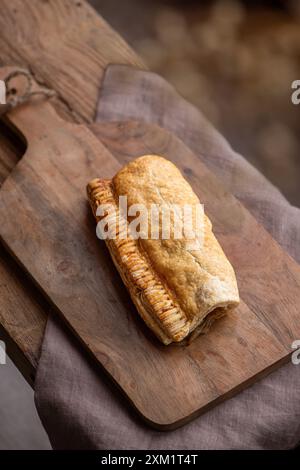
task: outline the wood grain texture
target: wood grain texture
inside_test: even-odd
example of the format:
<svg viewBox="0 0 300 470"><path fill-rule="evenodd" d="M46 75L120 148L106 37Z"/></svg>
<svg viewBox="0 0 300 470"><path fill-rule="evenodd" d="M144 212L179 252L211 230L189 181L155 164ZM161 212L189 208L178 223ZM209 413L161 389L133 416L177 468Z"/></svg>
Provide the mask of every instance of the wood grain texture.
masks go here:
<svg viewBox="0 0 300 470"><path fill-rule="evenodd" d="M36 366L38 362L41 344L46 323L49 306L38 290L0 243L0 338L5 341L7 351L10 357L22 372L28 382L33 385ZM24 144L8 126L1 122L0 127L0 186L18 162L24 153L26 148Z"/></svg>
<svg viewBox="0 0 300 470"><path fill-rule="evenodd" d="M58 112L67 119L78 122L89 122L93 120L98 99L99 87L106 66L110 63L123 63L145 67L134 52L123 40L85 1L65 0L2 0L0 19L0 65L15 64L30 68L40 82L56 90L59 96L53 101ZM32 384L38 359L49 307L44 299L45 306L37 306L36 299L38 295L37 290L21 271L15 276L15 264L0 245L0 279L1 297L0 320L0 337L6 341L8 352L26 379ZM24 148L16 142L11 132L1 125L0 130L0 185L5 180L24 152ZM24 302L26 306L26 313L22 306Z"/></svg>
<svg viewBox="0 0 300 470"><path fill-rule="evenodd" d="M6 126L3 121L0 121L0 186L25 152L26 148L20 139L16 137L15 133Z"/></svg>
<svg viewBox="0 0 300 470"><path fill-rule="evenodd" d="M75 117L86 122L92 121L94 118L100 83L105 68L109 63L132 64L143 68L143 63L126 43L85 1L69 0L10 0L1 2L0 29L0 35L1 65L14 64L29 66L36 78L57 91L62 101Z"/></svg>
<svg viewBox="0 0 300 470"><path fill-rule="evenodd" d="M98 132L106 147L85 127L61 122L49 104L40 101L10 113L10 121L27 136L29 148L0 191L0 217L7 217L7 223L0 228L1 236L5 244L31 276L80 340L119 386L142 416L154 426L165 429L175 428L247 385L289 358L291 341L300 333L300 319L298 313L300 278L299 266L289 257L236 199L224 190L221 184L178 139L156 127L147 128L143 125L114 123L101 126ZM242 299L240 307L218 322L208 335L200 337L187 347L161 346L139 318L104 246L95 236L95 224L87 204L85 192L86 181L96 176L111 177L121 166L111 151L121 160L145 153L154 152L170 158L180 167L205 205L219 239L236 270Z"/></svg>
<svg viewBox="0 0 300 470"><path fill-rule="evenodd" d="M35 371L39 358L41 342L46 325L47 315L50 309L49 305L38 290L1 245L0 260L0 297L1 301L0 316L0 332L1 338L5 341L7 351L10 357L19 368L30 385L34 384Z"/></svg>

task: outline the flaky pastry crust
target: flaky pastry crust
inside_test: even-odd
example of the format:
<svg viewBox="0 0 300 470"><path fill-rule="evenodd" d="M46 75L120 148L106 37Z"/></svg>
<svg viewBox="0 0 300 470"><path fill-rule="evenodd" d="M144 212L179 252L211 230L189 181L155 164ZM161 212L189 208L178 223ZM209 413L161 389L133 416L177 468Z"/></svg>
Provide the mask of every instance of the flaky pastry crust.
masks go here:
<svg viewBox="0 0 300 470"><path fill-rule="evenodd" d="M148 326L164 344L179 342L188 337L193 339L201 333L207 331L215 319L225 314L228 309L239 304L239 295L234 271L213 233L211 223L204 214L202 238L196 234L196 241L186 237L180 239L144 238L134 239L127 231L130 218L119 214L118 196L127 196L128 208L134 204L142 204L150 209L152 204L161 205L178 205L182 207L187 204L194 208L200 201L180 172L170 161L156 155L147 155L132 161L117 173L112 180L93 179L87 186L88 198L97 222L102 218L95 215L99 204L108 204L112 209L106 218L115 222L117 228L115 238L109 238L105 240L114 262L142 318ZM154 220L149 218L149 234ZM194 211L190 217L194 218Z"/></svg>

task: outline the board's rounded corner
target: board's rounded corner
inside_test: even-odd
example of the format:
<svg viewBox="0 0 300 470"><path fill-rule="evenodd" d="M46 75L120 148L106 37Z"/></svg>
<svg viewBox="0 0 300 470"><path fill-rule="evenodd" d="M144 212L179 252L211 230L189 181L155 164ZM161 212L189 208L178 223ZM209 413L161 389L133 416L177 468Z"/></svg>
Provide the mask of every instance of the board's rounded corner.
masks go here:
<svg viewBox="0 0 300 470"><path fill-rule="evenodd" d="M181 416L174 420L162 419L161 420L156 417L147 415L146 413L142 413L139 409L136 408L137 411L142 420L149 426L155 430L164 432L173 431L183 426L189 422L198 415L197 411L192 413L187 416Z"/></svg>

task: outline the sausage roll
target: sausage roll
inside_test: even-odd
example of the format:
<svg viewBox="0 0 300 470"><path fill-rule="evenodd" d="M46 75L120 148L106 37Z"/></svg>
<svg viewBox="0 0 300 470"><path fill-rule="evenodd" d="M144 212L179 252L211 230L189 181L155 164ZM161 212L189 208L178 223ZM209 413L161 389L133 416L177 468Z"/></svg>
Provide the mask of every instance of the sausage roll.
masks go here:
<svg viewBox="0 0 300 470"><path fill-rule="evenodd" d="M133 160L123 168L110 180L97 178L92 180L87 187L88 198L97 222L106 222L102 225L106 230L105 241L115 265L140 315L148 326L164 344L180 342L186 338L192 339L209 329L214 320L239 304L239 294L234 270L214 235L211 222L205 214L197 196L174 164L164 158L154 155L146 155ZM140 213L145 208L146 218L137 220L134 216ZM120 204L121 196L126 196L126 212ZM188 222L188 230L182 229L183 222Z"/></svg>

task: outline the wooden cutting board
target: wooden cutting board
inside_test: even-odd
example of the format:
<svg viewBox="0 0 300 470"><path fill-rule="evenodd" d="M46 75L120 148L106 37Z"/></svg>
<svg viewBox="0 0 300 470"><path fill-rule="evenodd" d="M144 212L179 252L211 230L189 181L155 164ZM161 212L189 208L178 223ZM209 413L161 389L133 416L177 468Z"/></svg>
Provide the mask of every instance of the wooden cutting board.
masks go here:
<svg viewBox="0 0 300 470"><path fill-rule="evenodd" d="M300 290L300 268L279 246L240 203L222 187L222 183L175 137L157 127L134 123L107 123L92 129L103 143L86 127L65 122L58 117L50 104L41 99L10 112L9 120L27 140L29 149L0 189L0 236L7 247L35 281L74 333L125 394L142 417L149 423L161 429L174 429L240 390L288 359L293 339L300 338L299 294ZM95 176L112 177L124 161L145 153L157 153L171 159L178 165L197 193L213 223L215 232L236 271L242 301L240 306L226 317L218 321L208 334L197 339L189 346L162 346L152 335L140 319L103 243L96 238L95 223L87 203L85 193L86 183Z"/></svg>

